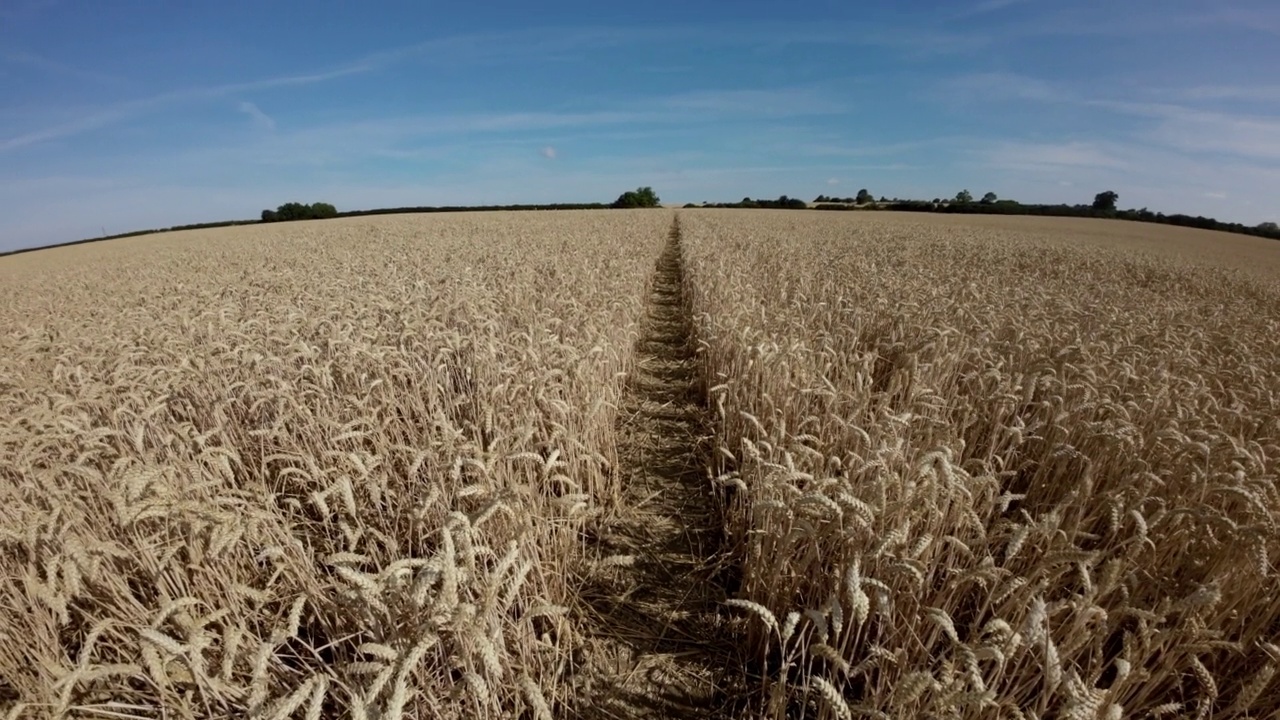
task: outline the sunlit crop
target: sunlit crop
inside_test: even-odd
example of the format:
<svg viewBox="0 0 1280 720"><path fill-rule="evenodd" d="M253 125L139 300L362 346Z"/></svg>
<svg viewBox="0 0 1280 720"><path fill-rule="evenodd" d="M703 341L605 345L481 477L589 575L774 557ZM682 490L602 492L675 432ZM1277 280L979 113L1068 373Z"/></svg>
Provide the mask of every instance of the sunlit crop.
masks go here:
<svg viewBox="0 0 1280 720"><path fill-rule="evenodd" d="M229 228L130 239L0 258L0 717L524 718L670 716L801 718L1264 718L1280 709L1280 490L1280 248L1255 239L1116 222L938 217L866 212L653 210L381 217Z"/></svg>
<svg viewBox="0 0 1280 720"><path fill-rule="evenodd" d="M1280 595L1277 589L1280 431L1280 292L1259 274L1217 269L1195 257L1150 256L1122 242L1077 244L1052 221L1015 230L893 218L836 220L804 214L688 213L682 220L705 380L713 409L727 542L743 575L736 611L753 617L751 647L762 670L762 711L770 716L863 717L1269 717L1280 704ZM1205 249L1230 237L1202 234Z"/></svg>

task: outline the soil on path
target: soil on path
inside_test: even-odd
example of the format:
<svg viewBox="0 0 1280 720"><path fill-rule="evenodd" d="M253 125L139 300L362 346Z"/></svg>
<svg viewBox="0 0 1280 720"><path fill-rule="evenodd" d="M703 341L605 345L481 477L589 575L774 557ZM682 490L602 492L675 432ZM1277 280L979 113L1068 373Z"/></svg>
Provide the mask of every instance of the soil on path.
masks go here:
<svg viewBox="0 0 1280 720"><path fill-rule="evenodd" d="M636 350L635 365L620 412L618 462L624 492L618 513L603 519L587 538L588 571L576 610L587 633L575 692L574 715L589 720L612 718L699 718L736 716L742 691L742 667L729 636L720 548L722 528L707 473L710 435L698 385L692 319L684 288L683 256L677 219L651 282L648 312Z"/></svg>

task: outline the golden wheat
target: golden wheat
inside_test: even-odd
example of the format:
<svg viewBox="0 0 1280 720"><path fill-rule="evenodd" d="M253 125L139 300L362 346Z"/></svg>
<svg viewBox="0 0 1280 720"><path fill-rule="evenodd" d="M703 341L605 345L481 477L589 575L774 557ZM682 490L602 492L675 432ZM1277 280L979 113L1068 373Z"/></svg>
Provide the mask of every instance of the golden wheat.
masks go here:
<svg viewBox="0 0 1280 720"><path fill-rule="evenodd" d="M0 598L0 710L6 717L131 716L557 718L578 708L583 579L631 573L652 559L637 550L583 553L591 522L621 512L617 417L670 212L609 212L387 217L197 231L47 251L0 260ZM1280 442L1280 248L1248 239L1121 223L868 214L691 211L679 215L711 460L706 491L721 502L724 553L742 580L724 610L759 682L743 682L741 709L763 717L1265 717L1280 709L1277 466Z"/></svg>
<svg viewBox="0 0 1280 720"><path fill-rule="evenodd" d="M614 498L614 416L644 304L646 284L670 220L664 213L413 216L185 233L4 259L0 269L0 563L1 679L35 716L116 702L144 715L374 716L511 717L527 707L548 718L564 698L564 661L573 633L545 634L546 615L571 603L568 566L582 521ZM485 694L456 692L455 678L464 678Z"/></svg>
<svg viewBox="0 0 1280 720"><path fill-rule="evenodd" d="M729 546L743 577L736 605L764 619L804 614L797 647L781 647L766 634L750 635L760 666L774 671L789 701L759 704L761 714L781 716L997 717L1003 715L1140 717L1169 710L1207 717L1259 717L1280 708L1280 688L1271 682L1274 661L1262 649L1280 629L1280 607L1270 560L1280 548L1276 458L1280 456L1280 248L1249 245L1251 268L1222 250L1189 255L1186 233L1171 233L1170 247L1126 241L1131 226L1116 223L976 222L895 215L830 215L699 211L682 214L688 273L714 430ZM889 652L895 661L857 670L873 650ZM1230 247L1229 236L1201 235L1199 248Z"/></svg>

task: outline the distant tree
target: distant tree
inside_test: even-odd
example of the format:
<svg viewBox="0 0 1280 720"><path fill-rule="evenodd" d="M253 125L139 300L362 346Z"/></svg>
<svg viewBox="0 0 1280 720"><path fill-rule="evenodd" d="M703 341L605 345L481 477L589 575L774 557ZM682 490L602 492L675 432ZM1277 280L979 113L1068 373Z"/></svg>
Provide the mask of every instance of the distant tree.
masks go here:
<svg viewBox="0 0 1280 720"><path fill-rule="evenodd" d="M686 203L683 207L687 209L688 208L695 208L699 207L696 203L690 202Z"/></svg>
<svg viewBox="0 0 1280 720"><path fill-rule="evenodd" d="M815 198L814 203L823 203L828 202L829 198L825 195L820 195Z"/></svg>
<svg viewBox="0 0 1280 720"><path fill-rule="evenodd" d="M310 205L310 217L313 219L323 219L335 217L337 213L335 206L328 203L318 202Z"/></svg>
<svg viewBox="0 0 1280 720"><path fill-rule="evenodd" d="M320 202L308 205L291 201L280 206L275 211L269 210L263 210L261 216L262 222L290 221L298 220L331 218L337 216L337 210L332 204Z"/></svg>
<svg viewBox="0 0 1280 720"><path fill-rule="evenodd" d="M966 189L961 191L956 195L955 200L958 203L967 204L973 202L972 194Z"/></svg>
<svg viewBox="0 0 1280 720"><path fill-rule="evenodd" d="M1272 234L1280 232L1280 226L1276 222L1268 221L1257 224L1257 229L1265 233L1270 233Z"/></svg>
<svg viewBox="0 0 1280 720"><path fill-rule="evenodd" d="M942 200L940 198L936 198L931 202L936 205L941 204Z"/></svg>
<svg viewBox="0 0 1280 720"><path fill-rule="evenodd" d="M1092 205L1092 209L1106 213L1114 213L1117 208L1118 194L1113 191L1105 191L1096 195Z"/></svg>
<svg viewBox="0 0 1280 720"><path fill-rule="evenodd" d="M624 193L613 203L613 207L618 208L651 208L660 206L660 201L658 197L650 186L641 187L634 191L628 191Z"/></svg>
<svg viewBox="0 0 1280 720"><path fill-rule="evenodd" d="M993 192L987 192L982 198L980 202L983 204L993 204L998 200L997 195Z"/></svg>
<svg viewBox="0 0 1280 720"><path fill-rule="evenodd" d="M882 195L879 201L882 202L888 202L888 198L887 197Z"/></svg>
<svg viewBox="0 0 1280 720"><path fill-rule="evenodd" d="M874 201L874 197L867 189L863 188L858 191L855 200L856 204L863 205Z"/></svg>

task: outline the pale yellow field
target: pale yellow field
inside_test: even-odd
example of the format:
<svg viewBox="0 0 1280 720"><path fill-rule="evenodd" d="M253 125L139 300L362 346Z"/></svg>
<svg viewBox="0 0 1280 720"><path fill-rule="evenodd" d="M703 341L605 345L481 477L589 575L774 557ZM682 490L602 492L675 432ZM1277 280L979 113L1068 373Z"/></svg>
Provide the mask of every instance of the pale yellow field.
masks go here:
<svg viewBox="0 0 1280 720"><path fill-rule="evenodd" d="M743 609L758 617L753 640L758 659L777 669L763 691L776 718L807 704L819 717L1272 717L1279 708L1280 598L1277 588L1280 431L1280 291L1255 270L1280 258L1280 249L1212 233L1175 233L1172 244L1146 255L1165 228L1099 222L938 220L907 215L848 218L746 213L687 213L682 220L697 329L711 400L728 537L742 574Z"/></svg>
<svg viewBox="0 0 1280 720"><path fill-rule="evenodd" d="M738 674L686 717L1272 717L1280 707L1280 529L1280 242L1133 222L747 210L661 210L393 216L192 231L0 257L0 608L0 717L629 717L621 706L582 701L613 681L590 653L627 644L639 659L619 677L659 655L703 654ZM699 427L651 444L703 464L653 480L655 488L691 476L723 539L697 560L722 568L719 640L737 650L651 648L596 621L584 593L607 569L622 613L654 579L661 552L597 558L591 545L606 527L627 533L633 458L619 433L674 433L659 407L622 417L636 402L637 363L654 363L676 341L692 345ZM663 312L687 311L692 338L653 341L651 314L667 284L683 288ZM668 637L688 608L671 604L651 632ZM656 505L641 524L679 527L680 513Z"/></svg>
<svg viewBox="0 0 1280 720"><path fill-rule="evenodd" d="M1212 267L1240 269L1272 281L1280 280L1280 249L1276 240L1237 234L1147 223L1081 218L1058 218L940 215L923 215L900 213L885 213L885 218L874 218L879 225L921 224L952 230L981 229L995 236L1041 239L1076 246L1119 250L1127 254L1139 253L1181 262L1190 262Z"/></svg>
<svg viewBox="0 0 1280 720"><path fill-rule="evenodd" d="M0 308L0 596L0 692L20 717L104 714L285 717L296 708L307 715L500 717L563 699L562 617L571 598L565 566L584 520L611 499L614 415L652 268L671 218L659 213L532 214L408 217L192 232L22 256L1 262Z"/></svg>

